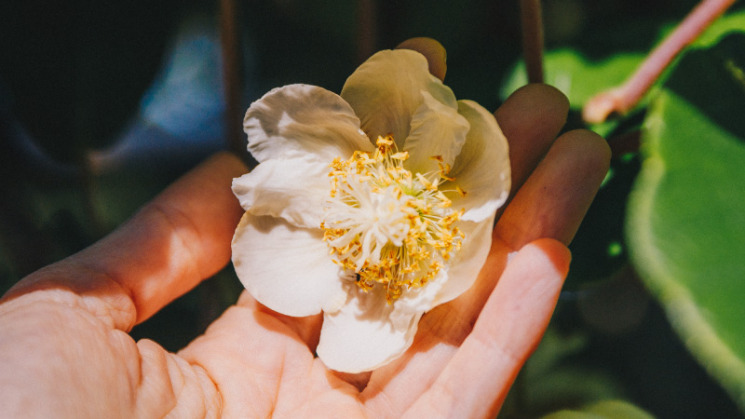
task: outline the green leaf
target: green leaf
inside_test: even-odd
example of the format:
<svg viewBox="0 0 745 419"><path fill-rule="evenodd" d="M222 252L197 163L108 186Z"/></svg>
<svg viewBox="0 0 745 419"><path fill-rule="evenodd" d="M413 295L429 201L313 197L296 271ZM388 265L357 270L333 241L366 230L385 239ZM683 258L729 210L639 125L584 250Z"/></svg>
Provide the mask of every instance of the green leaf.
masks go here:
<svg viewBox="0 0 745 419"><path fill-rule="evenodd" d="M653 419L653 416L636 406L624 401L616 400L606 400L584 407L580 410L564 410L553 413L543 417L543 419Z"/></svg>
<svg viewBox="0 0 745 419"><path fill-rule="evenodd" d="M598 61L593 61L587 58L581 53L572 49L559 49L545 53L544 61L545 82L558 88L568 97L572 108L580 109L586 101L599 92L606 90L622 83L636 68L643 61L644 53L618 53L606 59ZM524 62L520 61L509 74L501 90L500 95L503 99L527 82Z"/></svg>
<svg viewBox="0 0 745 419"><path fill-rule="evenodd" d="M645 122L642 169L630 198L627 234L632 260L648 286L664 307L672 325L699 362L722 384L741 409L745 410L745 268L745 120L742 115L745 108L745 35L732 35L722 40L716 47L691 51L684 56L670 75L658 97L652 102Z"/></svg>

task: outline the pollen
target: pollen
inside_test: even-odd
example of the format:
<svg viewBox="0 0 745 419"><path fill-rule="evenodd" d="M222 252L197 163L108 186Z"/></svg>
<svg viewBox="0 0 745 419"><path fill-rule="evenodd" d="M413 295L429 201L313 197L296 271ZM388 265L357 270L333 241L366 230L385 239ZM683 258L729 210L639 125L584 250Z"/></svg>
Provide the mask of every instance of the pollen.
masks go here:
<svg viewBox="0 0 745 419"><path fill-rule="evenodd" d="M328 244L332 260L344 269L354 272L357 286L365 290L383 286L389 305L398 299L406 289L423 287L434 278L460 248L464 237L457 224L464 211L453 209L448 193L453 192L455 196L465 196L465 191L456 186L453 191L440 190L442 182L455 180L448 176L449 167L440 156L434 156L439 169L430 173L413 173L404 167L409 153L397 151L393 136L378 136L375 153L355 151L347 161L337 157L330 165L330 194L324 209L325 215L320 227L324 230L324 241Z"/></svg>

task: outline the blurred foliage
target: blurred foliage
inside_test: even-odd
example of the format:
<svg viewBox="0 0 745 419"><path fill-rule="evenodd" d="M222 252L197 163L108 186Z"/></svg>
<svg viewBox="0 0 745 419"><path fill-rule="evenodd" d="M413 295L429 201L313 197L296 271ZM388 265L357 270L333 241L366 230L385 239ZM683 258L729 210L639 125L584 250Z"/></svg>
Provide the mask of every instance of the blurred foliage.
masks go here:
<svg viewBox="0 0 745 419"><path fill-rule="evenodd" d="M593 96L599 92L621 84L636 68L643 61L645 54L640 52L628 53L618 53L594 63L575 49L558 49L547 52L544 57L545 82L558 88L569 98L572 108L579 109ZM513 92L527 83L524 62L519 62L503 85L500 96L505 99Z"/></svg>
<svg viewBox="0 0 745 419"><path fill-rule="evenodd" d="M564 410L544 416L544 419L652 419L653 416L633 405L623 401L615 400L608 400L599 402L586 406L579 410Z"/></svg>
<svg viewBox="0 0 745 419"><path fill-rule="evenodd" d="M745 184L743 177L743 40L728 34L745 29L745 14L735 9L699 39L634 113L591 128L608 137L614 153L611 170L572 245L573 265L547 336L517 380L500 417L656 417L663 418L738 417L736 398L742 407L743 378L730 362L741 365L743 357L743 223ZM224 99L216 2L75 0L55 4L38 0L0 1L0 138L0 293L27 273L80 250L113 229L178 176L212 152L222 148ZM520 63L519 17L517 1L378 0L374 16L358 16L357 2L342 0L255 0L238 2L245 106L272 87L298 82L313 83L337 91L360 60L364 35L377 48L391 48L409 37L428 36L439 40L448 49L448 82L458 97L473 99L492 109L524 80ZM544 0L547 80L565 91L573 104L567 128L585 127L579 117L581 106L593 94L622 82L658 41L697 4L695 0ZM153 338L174 351L180 348L237 298L241 288L230 266L134 330L133 336ZM363 18L374 18L372 33L358 33ZM678 311L699 313L698 323Z"/></svg>

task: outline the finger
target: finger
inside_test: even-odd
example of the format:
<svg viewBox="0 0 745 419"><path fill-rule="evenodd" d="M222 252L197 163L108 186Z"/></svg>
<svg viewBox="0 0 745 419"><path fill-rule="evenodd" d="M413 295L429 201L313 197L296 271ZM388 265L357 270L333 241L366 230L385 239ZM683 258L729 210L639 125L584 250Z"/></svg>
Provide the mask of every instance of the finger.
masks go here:
<svg viewBox="0 0 745 419"><path fill-rule="evenodd" d="M458 319L464 325L472 324L497 283L507 263L507 254L539 238L551 238L568 245L577 230L601 183L609 166L610 152L605 140L590 131L573 131L561 136L553 145L542 162L509 204L499 219L495 228L490 252L478 279L470 289L451 303L445 319L436 325L438 335L449 337L453 344L458 344L458 335L455 331L454 319ZM469 328L463 327L466 334Z"/></svg>
<svg viewBox="0 0 745 419"><path fill-rule="evenodd" d="M146 319L165 305L219 270L229 261L231 237L242 212L230 188L232 178L240 175L247 170L240 160L229 154L219 154L184 176L139 211L132 219L105 238L82 252L30 275L10 291L5 298L14 298L32 291L47 290L67 290L79 295L86 308L111 321L113 326L125 330Z"/></svg>
<svg viewBox="0 0 745 419"><path fill-rule="evenodd" d="M475 319L499 279L499 275L489 274L484 275L484 271L499 272L505 267L507 254L535 240L542 238L551 238L568 245L579 227L609 167L610 151L606 141L592 132L577 130L564 134L554 143L545 157L517 193L501 215L494 230L492 248L479 280L459 299L453 302L460 307L465 319Z"/></svg>
<svg viewBox="0 0 745 419"><path fill-rule="evenodd" d="M548 150L566 121L569 108L569 103L566 97L558 90L550 86L541 84L532 84L520 88L509 97L495 113L496 118L509 143L509 151L512 173L512 194L517 191Z"/></svg>
<svg viewBox="0 0 745 419"><path fill-rule="evenodd" d="M600 184L609 164L609 152L604 140L594 134L583 131L575 131L562 136L553 146L534 174L529 179L511 203L499 221L488 257L474 285L456 300L434 309L423 317L420 323L420 329L411 351L404 355L401 361L374 374L366 391L373 395L369 401L375 404L375 392L385 388L385 402L406 405L412 399L395 396L406 390L408 394L424 391L437 376L431 365L444 365L453 355L470 331L485 302L490 296L507 264L509 253L529 242L544 237L553 238L568 243L576 230ZM416 385L399 378L405 375L418 377Z"/></svg>
<svg viewBox="0 0 745 419"><path fill-rule="evenodd" d="M536 347L549 322L569 266L570 256L568 249L562 243L549 239L542 239L526 246L516 253L501 277L499 285L488 299L471 333L431 387L410 409L407 417L495 417L511 385L525 361Z"/></svg>
<svg viewBox="0 0 745 419"><path fill-rule="evenodd" d="M531 175L506 208L499 220L495 229L495 237L502 240L514 249L519 249L525 244L542 237L554 238L568 246L574 236L609 168L610 152L607 142L596 134L586 130L575 130L562 135L551 148L545 158Z"/></svg>
<svg viewBox="0 0 745 419"><path fill-rule="evenodd" d="M446 50L439 42L433 39L424 37L420 37L416 38L412 38L403 42L396 47L396 49L409 49L417 51L423 54L427 58L430 73L442 81L446 74Z"/></svg>

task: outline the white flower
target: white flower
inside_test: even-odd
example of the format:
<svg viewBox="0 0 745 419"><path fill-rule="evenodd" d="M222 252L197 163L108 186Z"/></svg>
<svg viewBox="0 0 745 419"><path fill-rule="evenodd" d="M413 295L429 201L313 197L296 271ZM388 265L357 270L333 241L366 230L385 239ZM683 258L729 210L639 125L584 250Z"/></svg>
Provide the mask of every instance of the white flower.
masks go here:
<svg viewBox="0 0 745 419"><path fill-rule="evenodd" d="M323 311L324 317L317 354L329 368L347 372L370 371L398 357L411 345L421 314L460 295L472 285L488 253L495 212L508 196L510 177L507 143L493 116L474 101L456 101L452 91L429 73L426 58L411 50L395 50L376 53L348 78L340 96L317 86L296 84L274 89L250 106L244 120L249 150L260 163L252 172L234 180L233 190L246 211L233 238L233 262L240 280L255 299L275 311L292 316L309 316Z"/></svg>

